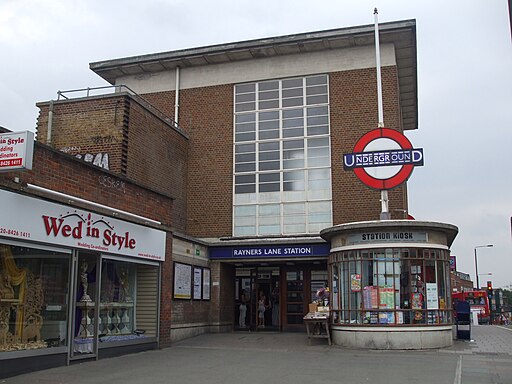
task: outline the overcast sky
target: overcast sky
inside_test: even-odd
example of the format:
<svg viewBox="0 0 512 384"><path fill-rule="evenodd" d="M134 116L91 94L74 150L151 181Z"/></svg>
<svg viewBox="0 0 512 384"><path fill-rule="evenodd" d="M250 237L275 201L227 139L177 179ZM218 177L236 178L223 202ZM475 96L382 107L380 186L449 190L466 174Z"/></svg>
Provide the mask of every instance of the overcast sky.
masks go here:
<svg viewBox="0 0 512 384"><path fill-rule="evenodd" d="M90 62L260 38L362 25L373 24L373 8L378 7L380 22L415 19L417 24L419 129L406 134L415 147L424 148L425 166L416 168L409 180L409 212L418 220L441 221L459 226L459 234L452 247L452 254L457 256L458 270L475 275L474 246L493 244L494 248L478 248L478 269L481 274L481 286L490 278L496 288L512 285L512 241L511 232L512 200L512 49L507 0L433 0L427 1L373 0L262 0L258 1L140 0L0 0L0 125L13 131L34 130L38 113L35 102L56 99L57 91L108 85L88 68Z"/></svg>

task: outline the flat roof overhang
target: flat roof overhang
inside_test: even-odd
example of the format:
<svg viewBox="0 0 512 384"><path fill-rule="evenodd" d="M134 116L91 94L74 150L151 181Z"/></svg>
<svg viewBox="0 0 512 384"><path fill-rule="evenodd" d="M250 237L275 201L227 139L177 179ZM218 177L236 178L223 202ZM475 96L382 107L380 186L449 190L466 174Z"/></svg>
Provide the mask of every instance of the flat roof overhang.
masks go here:
<svg viewBox="0 0 512 384"><path fill-rule="evenodd" d="M183 68L235 62L239 61L337 49L371 45L375 44L375 37L374 25L367 25L288 35L194 48L108 60L90 63L90 69L111 84L115 84L117 78L125 76L133 76L161 72L174 69L178 67ZM415 20L379 23L380 44L393 44L395 48L397 65L403 128L409 130L418 128L417 71L416 24Z"/></svg>

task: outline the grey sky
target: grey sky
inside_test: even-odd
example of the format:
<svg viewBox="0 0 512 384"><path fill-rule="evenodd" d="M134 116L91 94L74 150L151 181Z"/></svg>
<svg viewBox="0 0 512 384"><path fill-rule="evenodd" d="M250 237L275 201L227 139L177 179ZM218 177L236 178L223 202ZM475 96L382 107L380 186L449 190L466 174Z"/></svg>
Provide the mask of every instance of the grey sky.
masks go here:
<svg viewBox="0 0 512 384"><path fill-rule="evenodd" d="M492 243L494 248L478 248L479 273L494 275L480 277L481 285L490 278L496 287L512 285L512 242L510 220L512 213L512 169L510 157L512 142L512 125L510 117L512 102L512 49L507 0L433 0L429 1L391 0L319 0L315 1L295 0L228 1L170 0L123 1L87 0L1 0L0 8L0 125L14 131L34 130L38 113L35 102L56 99L56 91L107 85L104 81L87 68L90 62L245 40L373 23L373 8L379 8L379 22L417 19L419 130L406 133L414 146L424 148L426 166L416 168L409 181L409 212L418 220L440 221L457 225L460 231L452 247L452 254L457 255L458 269L474 276L474 246Z"/></svg>

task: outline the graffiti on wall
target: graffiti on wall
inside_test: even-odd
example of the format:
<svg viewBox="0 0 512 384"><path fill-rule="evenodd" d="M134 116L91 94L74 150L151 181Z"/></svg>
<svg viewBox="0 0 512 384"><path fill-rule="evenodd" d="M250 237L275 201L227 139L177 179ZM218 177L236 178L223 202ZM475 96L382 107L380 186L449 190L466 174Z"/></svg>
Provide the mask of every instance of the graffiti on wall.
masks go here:
<svg viewBox="0 0 512 384"><path fill-rule="evenodd" d="M59 150L65 153L75 152L79 152L81 151L81 147L75 146L67 146L69 147L64 147Z"/></svg>
<svg viewBox="0 0 512 384"><path fill-rule="evenodd" d="M84 160L84 161L108 170L109 170L109 157L108 153L98 153L94 155L89 153L85 153L87 154L76 154L75 157Z"/></svg>
<svg viewBox="0 0 512 384"><path fill-rule="evenodd" d="M100 176L98 180L100 185L104 186L102 187L113 189L126 193L126 185L124 181L118 180L109 176L103 175L105 176Z"/></svg>
<svg viewBox="0 0 512 384"><path fill-rule="evenodd" d="M109 144L114 142L115 137L111 135L107 135L109 136L93 136L91 137L91 141L96 144Z"/></svg>
<svg viewBox="0 0 512 384"><path fill-rule="evenodd" d="M83 154L79 153L75 153L74 156L87 162L105 169L109 170L109 153L101 153L93 154L87 153ZM68 147L64 147L59 150L63 152L70 154L71 152L80 152L82 147L74 146L70 146Z"/></svg>

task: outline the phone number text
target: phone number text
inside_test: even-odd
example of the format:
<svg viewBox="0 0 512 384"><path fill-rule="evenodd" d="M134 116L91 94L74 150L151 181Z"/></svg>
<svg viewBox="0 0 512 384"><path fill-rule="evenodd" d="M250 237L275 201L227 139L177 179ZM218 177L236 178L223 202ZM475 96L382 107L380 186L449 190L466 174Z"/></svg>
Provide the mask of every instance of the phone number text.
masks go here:
<svg viewBox="0 0 512 384"><path fill-rule="evenodd" d="M30 238L31 236L31 232L21 231L14 229L10 228L0 227L0 235L6 235L20 237L26 238Z"/></svg>

